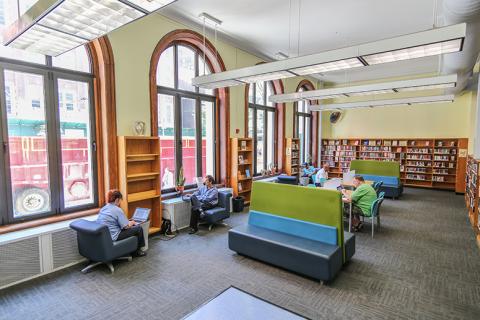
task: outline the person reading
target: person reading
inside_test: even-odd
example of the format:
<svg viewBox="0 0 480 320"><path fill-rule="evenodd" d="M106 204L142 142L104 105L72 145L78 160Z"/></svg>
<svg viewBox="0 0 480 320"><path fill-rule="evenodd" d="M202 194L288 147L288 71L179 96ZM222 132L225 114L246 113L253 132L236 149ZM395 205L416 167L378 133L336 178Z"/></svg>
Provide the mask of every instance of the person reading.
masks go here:
<svg viewBox="0 0 480 320"><path fill-rule="evenodd" d="M217 188L213 185L214 179L212 175L207 175L204 179L203 185L190 197L191 205L192 203L190 222L190 229L189 234L195 234L198 230L198 221L204 211L215 207L218 203L218 192Z"/></svg>
<svg viewBox="0 0 480 320"><path fill-rule="evenodd" d="M362 223L360 220L360 215L367 216L371 216L371 209L372 205L377 198L376 192L370 184L366 184L364 179L361 175L356 175L353 180L353 184L355 187L355 191L350 194L344 189L342 191L343 197L342 199L344 203L352 203L352 226L354 231L359 231L362 227Z"/></svg>
<svg viewBox="0 0 480 320"><path fill-rule="evenodd" d="M132 220L128 220L120 206L123 197L120 191L116 190L110 190L107 195L107 199L108 203L100 209L96 222L107 226L113 241L121 240L132 236L136 236L138 240L138 245L136 253L137 256L145 256L147 253L139 249L145 246L144 234L141 225Z"/></svg>

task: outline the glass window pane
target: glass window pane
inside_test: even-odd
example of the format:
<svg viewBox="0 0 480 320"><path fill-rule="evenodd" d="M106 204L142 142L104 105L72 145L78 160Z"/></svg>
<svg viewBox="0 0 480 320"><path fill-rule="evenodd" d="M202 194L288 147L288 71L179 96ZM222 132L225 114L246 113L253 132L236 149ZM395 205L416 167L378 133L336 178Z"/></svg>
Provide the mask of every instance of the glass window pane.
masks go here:
<svg viewBox="0 0 480 320"><path fill-rule="evenodd" d="M206 75L210 74L211 72L209 67L208 64L204 63L203 55L199 54L198 56L199 60L198 65L199 76ZM212 95L213 97L214 93L213 89L207 89L199 88L199 92L205 94Z"/></svg>
<svg viewBox="0 0 480 320"><path fill-rule="evenodd" d="M5 70L5 84L9 89L11 102L11 112L7 113L8 136L11 184L13 199L13 218L18 218L51 211L48 155L46 115L44 93L44 80L42 76L34 74ZM33 106L34 102L38 104L38 108Z"/></svg>
<svg viewBox="0 0 480 320"><path fill-rule="evenodd" d="M253 138L254 136L254 109L252 108L248 108L248 136L249 138Z"/></svg>
<svg viewBox="0 0 480 320"><path fill-rule="evenodd" d="M175 149L174 126L174 97L169 95L158 94L158 135L160 139L160 155L162 178L162 190L176 187L175 186Z"/></svg>
<svg viewBox="0 0 480 320"><path fill-rule="evenodd" d="M60 133L61 131L61 151L65 208L69 208L80 205L91 204L94 202L93 166L92 149L92 136L89 89L89 83L60 79L58 79L58 86L59 102L64 98L63 103L59 103Z"/></svg>
<svg viewBox="0 0 480 320"><path fill-rule="evenodd" d="M3 43L3 31L18 18L18 10L17 1L4 0L0 0L0 57L25 61L35 63L42 64L46 64L45 56L41 54L34 53L23 50L16 49L4 46ZM31 4L23 1L37 2L33 0L22 0L20 7L22 14Z"/></svg>
<svg viewBox="0 0 480 320"><path fill-rule="evenodd" d="M157 85L172 88L174 88L174 47L170 47L165 50L161 54L157 68Z"/></svg>
<svg viewBox="0 0 480 320"><path fill-rule="evenodd" d="M72 70L89 73L91 72L90 66L90 62L86 47L85 46L81 46L56 57L52 57L52 63L54 67L57 67Z"/></svg>
<svg viewBox="0 0 480 320"><path fill-rule="evenodd" d="M267 113L268 117L267 118L268 134L267 139L267 165L270 169L275 162L274 157L275 126L275 112L271 111L270 111L268 112Z"/></svg>
<svg viewBox="0 0 480 320"><path fill-rule="evenodd" d="M273 104L270 100L269 102L269 97L274 94L271 81L270 83L269 81L267 84L266 82L266 105L269 106L273 106Z"/></svg>
<svg viewBox="0 0 480 320"><path fill-rule="evenodd" d="M305 145L304 147L305 153L305 162L310 162L311 160L311 156L310 149L311 151L310 134L310 119L309 117L305 117L305 137L304 141Z"/></svg>
<svg viewBox="0 0 480 320"><path fill-rule="evenodd" d="M183 46L178 46L178 88L184 90L195 91L195 87L191 84L192 80L195 76L195 54L193 50L187 47Z"/></svg>
<svg viewBox="0 0 480 320"><path fill-rule="evenodd" d="M300 140L300 160L303 164L305 161L305 156L304 158L305 152L304 147L305 143L304 126L304 119L306 119L302 116L300 116L298 117L299 121L298 131L299 133L298 137Z"/></svg>
<svg viewBox="0 0 480 320"><path fill-rule="evenodd" d="M254 103L254 92L255 86L254 84L250 84L249 87L249 94L248 92L249 96L249 103Z"/></svg>
<svg viewBox="0 0 480 320"><path fill-rule="evenodd" d="M258 82L260 83L256 83L256 92L255 99L256 99L255 103L261 105L265 105L264 92L264 82Z"/></svg>
<svg viewBox="0 0 480 320"><path fill-rule="evenodd" d="M196 154L195 123L195 100L188 98L181 98L181 106L182 128L182 164L184 172L185 182L186 185L196 184L195 178L196 176Z"/></svg>
<svg viewBox="0 0 480 320"><path fill-rule="evenodd" d="M263 110L257 110L257 138L256 143L257 141L256 150L257 159L256 164L257 168L256 169L256 173L260 173L261 170L264 169L264 115L265 111Z"/></svg>
<svg viewBox="0 0 480 320"><path fill-rule="evenodd" d="M214 142L215 138L214 133L215 124L214 117L214 106L213 102L205 101L201 101L201 120L202 128L201 132L202 146L202 169L201 176L203 177L208 174L214 176L215 170L214 171L215 157Z"/></svg>

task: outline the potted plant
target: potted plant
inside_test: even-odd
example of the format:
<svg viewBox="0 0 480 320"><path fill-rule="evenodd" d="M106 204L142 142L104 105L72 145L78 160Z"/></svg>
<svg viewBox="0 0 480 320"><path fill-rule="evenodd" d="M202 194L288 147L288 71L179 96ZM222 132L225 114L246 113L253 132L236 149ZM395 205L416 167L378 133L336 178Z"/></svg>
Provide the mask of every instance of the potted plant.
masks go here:
<svg viewBox="0 0 480 320"><path fill-rule="evenodd" d="M179 171L178 178L177 176L176 188L175 188L177 192L182 193L183 193L184 189L185 180L183 167L181 167Z"/></svg>

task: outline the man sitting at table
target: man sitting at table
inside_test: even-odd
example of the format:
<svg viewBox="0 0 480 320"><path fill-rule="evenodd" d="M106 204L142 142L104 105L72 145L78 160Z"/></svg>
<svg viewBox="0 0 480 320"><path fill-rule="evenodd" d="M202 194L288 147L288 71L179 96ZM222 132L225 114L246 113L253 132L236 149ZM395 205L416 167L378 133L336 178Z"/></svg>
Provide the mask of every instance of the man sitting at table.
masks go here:
<svg viewBox="0 0 480 320"><path fill-rule="evenodd" d="M365 183L365 181L363 177L359 175L356 175L353 180L353 184L355 187L355 191L350 194L345 190L342 190L343 198L343 202L348 203L352 203L352 226L354 231L358 231L362 228L362 223L360 220L360 215L367 216L371 216L371 207L373 203L377 198L376 192L371 185Z"/></svg>
<svg viewBox="0 0 480 320"><path fill-rule="evenodd" d="M329 164L327 163L325 163L321 169L316 173L314 181L316 186L319 187L327 180L328 180Z"/></svg>
<svg viewBox="0 0 480 320"><path fill-rule="evenodd" d="M306 162L303 164L302 177L308 177L311 183L314 183L314 177L316 170L314 166L310 163Z"/></svg>

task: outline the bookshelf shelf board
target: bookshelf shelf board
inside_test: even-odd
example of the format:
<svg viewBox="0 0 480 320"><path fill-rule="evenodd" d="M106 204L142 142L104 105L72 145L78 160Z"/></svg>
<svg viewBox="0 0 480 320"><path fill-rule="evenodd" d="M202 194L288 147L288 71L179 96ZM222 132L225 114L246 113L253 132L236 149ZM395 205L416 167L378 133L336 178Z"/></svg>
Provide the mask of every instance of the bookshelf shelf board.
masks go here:
<svg viewBox="0 0 480 320"><path fill-rule="evenodd" d="M150 227L149 230L149 235L159 232L161 229L162 228L156 227Z"/></svg>
<svg viewBox="0 0 480 320"><path fill-rule="evenodd" d="M253 179L251 178L242 178L237 180L239 181L237 182L249 181Z"/></svg>
<svg viewBox="0 0 480 320"><path fill-rule="evenodd" d="M128 194L128 202L135 202L150 199L157 198L161 196L155 192L157 191L153 190L149 190L149 191L140 192Z"/></svg>
<svg viewBox="0 0 480 320"><path fill-rule="evenodd" d="M129 182L147 180L151 180L156 179L159 175L161 173L157 172L146 172L148 173L143 173L127 175L127 181Z"/></svg>
<svg viewBox="0 0 480 320"><path fill-rule="evenodd" d="M241 194L248 193L252 190L249 189L247 190L238 191L238 194Z"/></svg>

